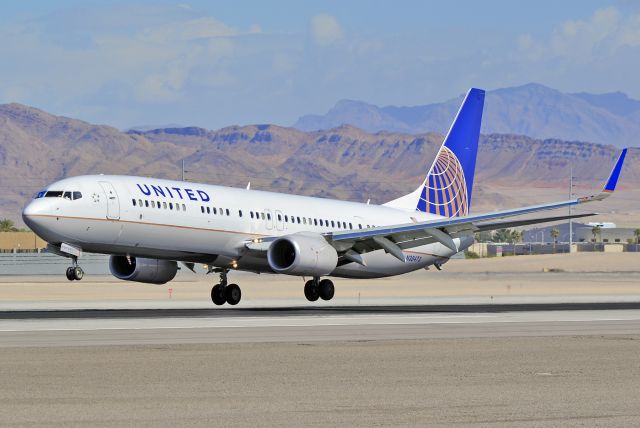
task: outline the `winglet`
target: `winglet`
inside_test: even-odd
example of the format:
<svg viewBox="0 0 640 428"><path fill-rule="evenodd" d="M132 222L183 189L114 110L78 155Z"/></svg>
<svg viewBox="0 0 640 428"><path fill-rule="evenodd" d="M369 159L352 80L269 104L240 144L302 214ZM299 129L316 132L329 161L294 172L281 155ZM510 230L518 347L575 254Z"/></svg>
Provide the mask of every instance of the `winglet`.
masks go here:
<svg viewBox="0 0 640 428"><path fill-rule="evenodd" d="M628 149L624 148L621 153L607 181L607 182L602 191L605 192L610 193L614 191L621 171L626 154Z"/></svg>
<svg viewBox="0 0 640 428"><path fill-rule="evenodd" d="M604 199L611 195L615 190L621 171L628 148L622 149L622 151L605 185L600 193L596 195L578 198L578 203L588 202L593 201L599 201Z"/></svg>

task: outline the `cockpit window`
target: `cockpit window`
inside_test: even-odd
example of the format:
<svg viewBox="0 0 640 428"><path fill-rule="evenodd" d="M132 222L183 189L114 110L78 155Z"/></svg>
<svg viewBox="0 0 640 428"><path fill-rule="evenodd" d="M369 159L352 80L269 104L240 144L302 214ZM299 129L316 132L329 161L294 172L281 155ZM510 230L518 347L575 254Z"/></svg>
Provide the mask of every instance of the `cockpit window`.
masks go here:
<svg viewBox="0 0 640 428"><path fill-rule="evenodd" d="M82 194L78 191L57 191L41 191L36 195L36 199L44 197L62 197L69 200L73 200L82 199Z"/></svg>

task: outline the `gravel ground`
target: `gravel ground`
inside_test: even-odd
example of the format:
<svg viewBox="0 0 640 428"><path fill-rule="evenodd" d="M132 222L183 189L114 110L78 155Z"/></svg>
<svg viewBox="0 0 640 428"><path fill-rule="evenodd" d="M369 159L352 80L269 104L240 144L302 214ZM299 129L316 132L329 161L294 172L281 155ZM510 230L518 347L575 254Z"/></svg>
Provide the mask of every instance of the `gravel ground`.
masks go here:
<svg viewBox="0 0 640 428"><path fill-rule="evenodd" d="M536 426L640 426L640 363L640 336L509 338L321 343L130 346L2 349L0 353L0 419L3 425L134 426L423 426L427 425Z"/></svg>

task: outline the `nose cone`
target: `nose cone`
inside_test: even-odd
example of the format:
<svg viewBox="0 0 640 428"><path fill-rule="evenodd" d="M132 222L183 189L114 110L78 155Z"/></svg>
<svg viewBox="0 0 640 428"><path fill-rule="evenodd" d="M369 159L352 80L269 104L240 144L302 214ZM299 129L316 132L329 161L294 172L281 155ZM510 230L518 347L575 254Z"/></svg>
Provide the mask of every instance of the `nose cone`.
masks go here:
<svg viewBox="0 0 640 428"><path fill-rule="evenodd" d="M39 222L38 219L38 215L43 213L43 206L42 201L38 200L34 200L29 203L22 211L22 217L25 224L31 229L38 233Z"/></svg>

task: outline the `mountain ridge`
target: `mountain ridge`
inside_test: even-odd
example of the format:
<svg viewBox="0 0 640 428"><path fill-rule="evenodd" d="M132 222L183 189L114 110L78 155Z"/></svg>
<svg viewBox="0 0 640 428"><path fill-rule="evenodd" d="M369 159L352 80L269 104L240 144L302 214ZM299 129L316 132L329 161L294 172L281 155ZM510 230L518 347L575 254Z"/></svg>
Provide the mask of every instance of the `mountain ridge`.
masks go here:
<svg viewBox="0 0 640 428"><path fill-rule="evenodd" d="M423 179L443 138L442 134L431 132L416 135L383 131L373 134L352 126L343 126L324 131L306 132L292 128L264 124L227 127L215 130L193 127L123 132L106 125L96 125L74 119L52 115L41 110L13 104L0 106L0 187L3 196L0 200L0 215L20 223L20 210L34 194L48 184L63 177L94 173L135 175L179 179L181 161L185 160L188 180L245 188L250 180L252 189L277 191L316 196L382 203L412 191ZM520 135L490 134L481 136L472 210L476 212L518 206L547 201L556 195L565 198L570 165L574 166L576 182L593 191L605 179L619 150L611 145L563 141L555 139L539 140ZM611 205L624 218L640 218L640 208L634 202L638 196L633 189L640 187L640 149L630 149L620 186L632 191L627 198L612 198L632 205Z"/></svg>
<svg viewBox="0 0 640 428"><path fill-rule="evenodd" d="M634 100L620 92L604 94L589 94L585 93L567 94L537 83L530 83L524 85L487 91L484 116L481 132L486 134L499 133L526 135L537 139L554 138L572 141L586 141L621 146L640 146L637 136L640 132L640 101ZM430 131L446 133L464 95L443 102L414 106L378 106L364 102L352 100L340 100L325 115L303 115L292 126L306 131L330 129L341 124L350 124L371 132L386 130L392 132L419 133Z"/></svg>

